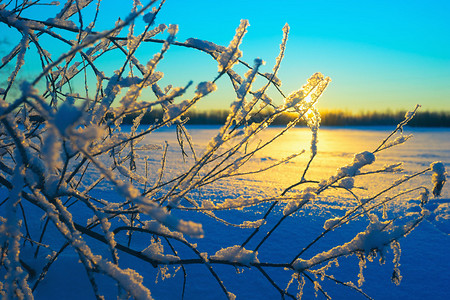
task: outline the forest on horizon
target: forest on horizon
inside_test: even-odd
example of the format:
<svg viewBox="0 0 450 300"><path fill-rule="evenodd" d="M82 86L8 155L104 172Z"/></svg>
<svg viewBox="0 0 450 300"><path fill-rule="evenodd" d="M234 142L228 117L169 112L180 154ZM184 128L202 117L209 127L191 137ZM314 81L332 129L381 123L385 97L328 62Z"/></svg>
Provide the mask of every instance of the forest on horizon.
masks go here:
<svg viewBox="0 0 450 300"><path fill-rule="evenodd" d="M349 111L337 110L324 110L319 112L321 113L321 124L324 126L360 126L395 125L399 122L404 119L406 111L386 111L382 112L376 111L372 111L353 113ZM224 124L229 112L226 108L219 110L194 110L188 111L184 117L189 119L186 124L191 125L220 125ZM414 127L450 127L450 111L437 112L433 111L421 111L419 110L408 125ZM154 110L144 114L141 124L152 124L163 118L163 110ZM272 125L284 125L295 119L295 114L289 113L285 113L273 121ZM267 110L256 113L254 113L251 120L258 122L262 120L270 111ZM134 119L141 113L132 113L124 116L123 124L132 124ZM303 121L298 125L304 125Z"/></svg>

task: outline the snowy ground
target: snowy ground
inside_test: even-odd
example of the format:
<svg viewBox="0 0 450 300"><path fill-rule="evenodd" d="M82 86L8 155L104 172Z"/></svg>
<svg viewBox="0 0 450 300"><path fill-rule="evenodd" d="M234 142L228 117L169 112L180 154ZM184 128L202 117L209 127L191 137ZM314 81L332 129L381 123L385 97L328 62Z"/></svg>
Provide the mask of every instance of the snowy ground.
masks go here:
<svg viewBox="0 0 450 300"><path fill-rule="evenodd" d="M376 299L449 299L450 261L447 255L450 244L449 208L450 190L446 185L440 200L442 214L431 222L424 222L401 242L402 252L400 269L403 279L398 287L390 281L392 270L392 252L388 255L386 263L381 266L377 260L368 264L364 272L365 281L363 288L365 292ZM342 215L353 204L347 195L334 191L325 194L318 200L288 219L259 251L258 257L260 261L291 258L323 230L322 226L327 219ZM356 180L355 185L367 187L368 191L359 191L369 195L387 186L396 179L428 167L432 161L441 161L449 167L450 159L450 131L442 129L406 129L414 134L414 138L403 145L380 154L372 168L403 161L405 171L399 174L373 176L369 179ZM334 173L337 168L350 162L354 153L375 149L391 128L349 129L332 128L319 130L319 153L306 178L312 180L325 179ZM298 158L267 173L223 180L199 192L199 197L219 202L237 196L268 196L280 194L283 189L298 181L309 156L308 152ZM45 281L41 283L35 294L37 299L93 299L86 275L73 250L66 250L50 270ZM240 299L277 299L280 295L257 270L245 269L243 273L231 266L214 266L217 272L229 290ZM197 214L195 220L204 224L205 238L196 241L199 250L213 254L220 248L242 243L252 230L236 229ZM145 278L144 283L151 288L152 294L156 299L180 299L183 275L180 269L173 278L155 281L157 270L149 265L122 254L119 265L134 268ZM164 140L169 142L167 179L187 166L182 162L174 131L164 130L147 138L142 143L155 145L151 151L142 152L142 156L149 155L149 170L159 170ZM294 152L309 148L309 132L305 129L296 129L263 152L257 155L247 168L251 170L278 160ZM197 266L186 266L187 276L186 299L219 299L224 296L217 283L203 265ZM305 253L305 257L347 241L367 226L367 220L362 218L331 233L310 251ZM339 268L333 268L328 272L341 281L357 281L359 272L357 259L353 256L341 260ZM244 220L257 220L268 206L264 205L235 212L226 211L216 214L230 222L240 223ZM358 293L326 280L320 283L334 299L364 299ZM192 127L190 131L196 148L199 152L217 129L216 127ZM415 199L403 198L390 205L388 214L402 213L418 205ZM266 270L273 278L285 282L280 286L284 289L290 278L282 270ZM102 291L109 300L117 291L110 282L104 281ZM113 199L118 196L105 184L100 192L102 199ZM421 184L430 185L431 175L427 174L417 178L410 186ZM306 283L304 299L311 299L314 294L311 284ZM274 222L283 214L281 205L267 222ZM144 244L149 242L136 237L135 242ZM103 252L103 245L98 245L97 251ZM295 294L296 283L289 290ZM143 166L138 166L138 172L143 173ZM255 238L255 243L261 239L261 235ZM54 237L50 231L47 238ZM174 268L169 268L169 272L174 273ZM42 224L31 224L39 228Z"/></svg>

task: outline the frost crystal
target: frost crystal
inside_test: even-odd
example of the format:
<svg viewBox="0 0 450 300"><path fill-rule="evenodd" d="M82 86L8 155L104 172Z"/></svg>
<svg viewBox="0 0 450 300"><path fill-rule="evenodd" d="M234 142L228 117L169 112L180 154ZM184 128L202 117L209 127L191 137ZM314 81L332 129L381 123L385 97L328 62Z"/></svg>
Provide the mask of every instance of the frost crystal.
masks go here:
<svg viewBox="0 0 450 300"><path fill-rule="evenodd" d="M282 83L280 79L275 75L271 73L264 73L264 76L269 79L274 83L279 86L281 86Z"/></svg>
<svg viewBox="0 0 450 300"><path fill-rule="evenodd" d="M421 105L416 105L415 109L413 111L409 111L405 113L405 119L404 123L405 121L407 122L413 118L417 110Z"/></svg>
<svg viewBox="0 0 450 300"><path fill-rule="evenodd" d="M227 292L228 298L230 300L235 300L236 299L236 295L230 292Z"/></svg>
<svg viewBox="0 0 450 300"><path fill-rule="evenodd" d="M240 24L236 31L236 34L233 39L230 43L226 50L221 53L218 59L218 64L219 72L225 72L229 69L233 67L233 65L237 63L239 58L242 56L242 51L238 49L243 37L247 31L246 27L247 28L249 24L247 20L241 20Z"/></svg>
<svg viewBox="0 0 450 300"><path fill-rule="evenodd" d="M240 86L236 91L236 92L238 99L242 99L246 95L252 84L258 71L259 67L263 64L264 64L264 61L260 59L255 59L253 69L249 70L245 75L246 75L246 79L244 80Z"/></svg>
<svg viewBox="0 0 450 300"><path fill-rule="evenodd" d="M245 221L241 224L240 228L257 228L265 224L265 220L263 219L258 219L260 220L252 221Z"/></svg>

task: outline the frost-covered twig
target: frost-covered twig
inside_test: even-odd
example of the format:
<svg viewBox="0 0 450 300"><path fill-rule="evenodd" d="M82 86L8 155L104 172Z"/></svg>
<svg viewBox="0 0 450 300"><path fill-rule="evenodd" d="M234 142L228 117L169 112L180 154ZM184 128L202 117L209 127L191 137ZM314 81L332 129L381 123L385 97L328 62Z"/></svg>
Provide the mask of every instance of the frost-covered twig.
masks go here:
<svg viewBox="0 0 450 300"><path fill-rule="evenodd" d="M397 125L397 127L386 137L374 151L373 153L374 153L388 148L392 146L388 146L384 147L387 142L395 133L399 131L402 132L403 130L403 126L405 126L414 116L416 112L421 106L422 105L416 105L415 109L412 111L408 111L405 115L405 119Z"/></svg>

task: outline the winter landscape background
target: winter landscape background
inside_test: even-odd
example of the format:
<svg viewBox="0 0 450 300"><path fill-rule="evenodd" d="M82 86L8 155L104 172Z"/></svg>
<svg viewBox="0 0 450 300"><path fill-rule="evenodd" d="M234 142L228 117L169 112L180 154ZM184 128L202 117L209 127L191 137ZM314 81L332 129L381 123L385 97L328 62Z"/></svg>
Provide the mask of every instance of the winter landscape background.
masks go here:
<svg viewBox="0 0 450 300"><path fill-rule="evenodd" d="M423 223L409 235L401 240L402 249L401 264L402 282L398 287L391 282L392 265L390 261L382 266L377 261L370 263L364 271L365 278L364 291L375 299L446 299L449 292L448 286L450 262L447 250L450 245L449 190L445 189L439 202L443 203L440 214ZM295 215L278 233L274 242L262 249L260 255L281 257L295 250L292 244L302 245L320 232L325 221L330 218L343 215L352 199L341 192L334 191ZM367 128L321 128L320 133L320 150L311 173L312 178L324 178L333 174L338 167L347 163L352 157L352 150L361 151L374 148L391 128L380 126ZM450 131L446 129L435 129L407 128L406 132L414 134L414 138L406 144L380 157L377 162L380 166L403 161L406 169L416 171L427 166L430 159L450 162ZM276 193L297 180L299 172L307 161L305 156L264 175L251 175L218 183L202 192L204 198L218 200L245 195L265 196ZM69 252L55 264L36 294L36 299L63 298L68 299L91 298L92 294L82 267L74 269L73 262L76 257ZM279 294L261 275L250 269L239 274L234 267L226 266L218 268L224 275L223 279L241 299L277 299ZM303 128L295 128L270 150L260 154L248 168L253 169L271 161L280 159L295 150L308 147L309 131ZM175 277L155 282L157 270L149 265L137 262L125 257L145 278L156 299L180 299L182 275L179 271ZM217 245L231 246L245 239L245 235L222 224L215 224L210 219L198 216L202 223L212 223L210 228L214 233L196 241L201 249L219 250ZM214 281L208 274L204 274L202 266L189 267L190 280L188 281L186 298L218 299L219 295ZM157 141L168 141L170 146L169 172L177 173L182 162L175 132L165 128L144 142L153 144ZM218 126L194 126L188 128L197 147L205 146L211 136L218 130ZM363 299L360 294L331 282L323 282L334 299ZM366 226L365 220L360 220L348 228L340 228L324 243L335 243ZM341 263L339 275L342 280L355 280L358 272L356 265ZM408 210L415 199L401 200L391 206L394 211ZM105 187L101 192L105 198L115 198L114 189ZM238 223L242 215L238 213L226 214L228 221ZM417 180L424 184L428 184L430 176L422 176ZM258 218L261 213L260 209L247 209ZM381 189L388 182L378 181L374 189ZM159 158L153 158L154 168L159 164ZM305 293L310 297L314 292L311 287ZM161 155L163 143L157 144L162 147L154 153ZM290 278L276 273L287 282ZM283 212L279 208L275 215L279 216ZM357 260L350 257L343 261ZM399 177L403 174L397 174L391 178ZM365 185L363 180L359 185Z"/></svg>

